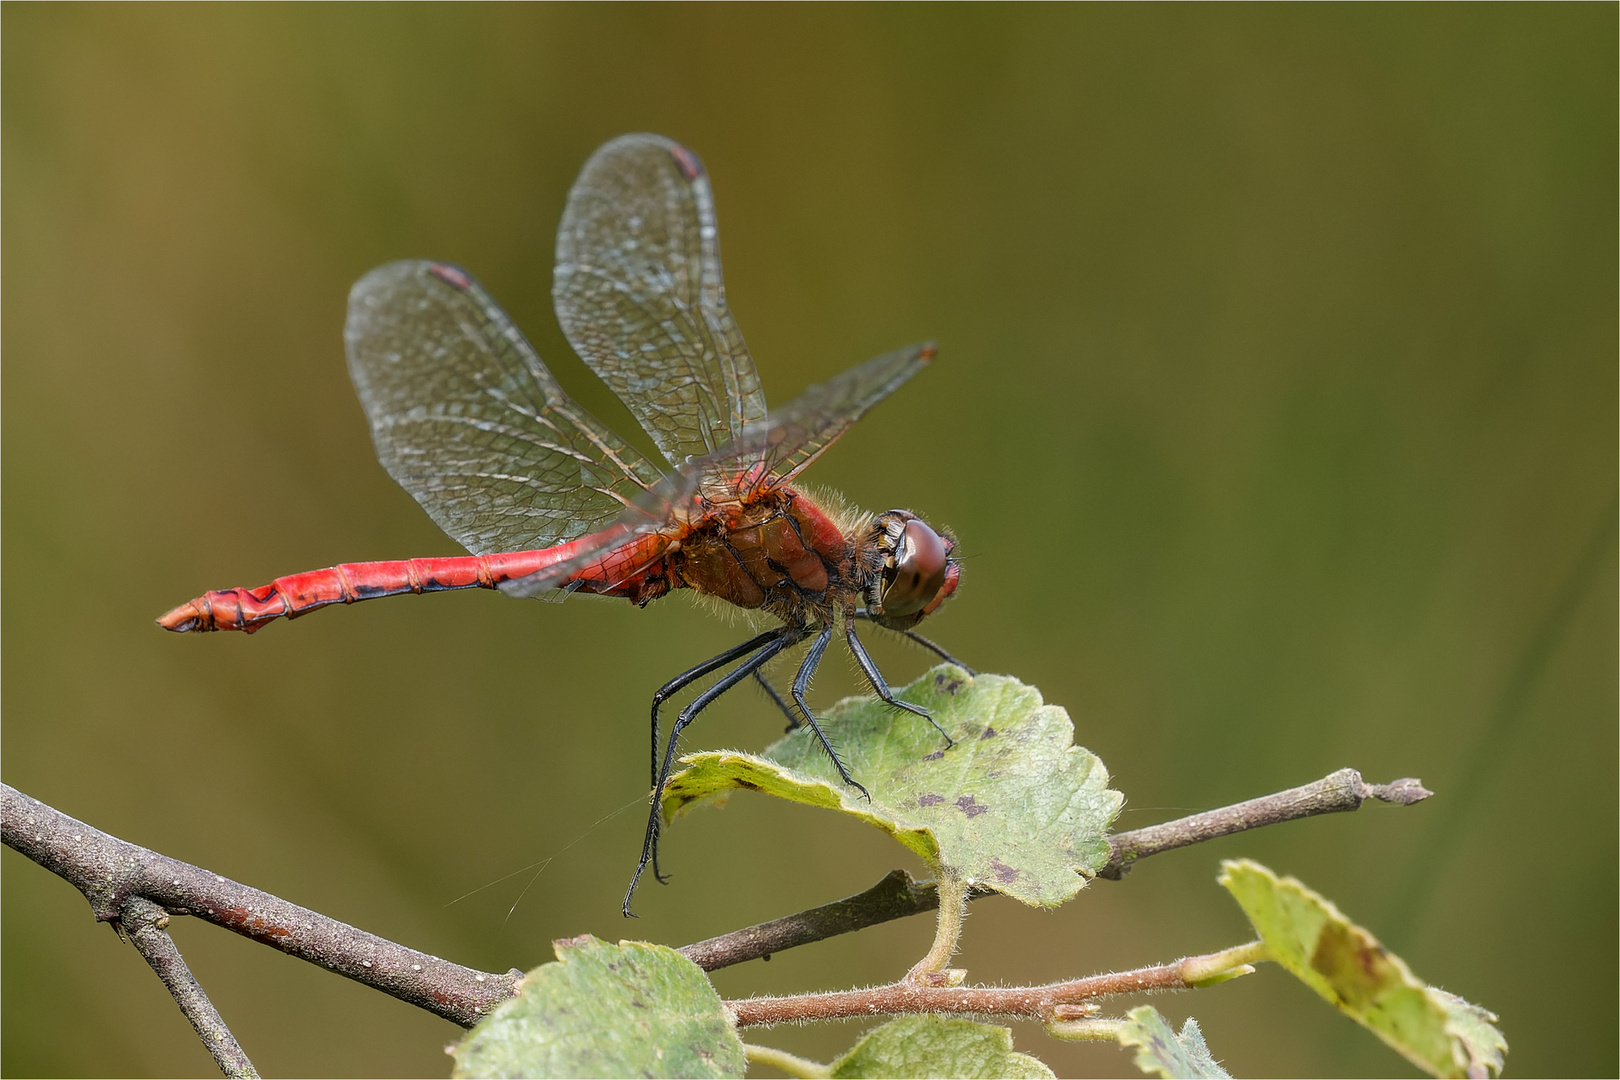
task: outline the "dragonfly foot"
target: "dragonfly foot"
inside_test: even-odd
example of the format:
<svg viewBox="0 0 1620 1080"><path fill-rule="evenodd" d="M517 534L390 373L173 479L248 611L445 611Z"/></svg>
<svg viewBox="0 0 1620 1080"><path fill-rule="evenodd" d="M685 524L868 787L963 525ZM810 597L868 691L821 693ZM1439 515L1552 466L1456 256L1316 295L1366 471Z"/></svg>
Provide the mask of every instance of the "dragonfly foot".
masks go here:
<svg viewBox="0 0 1620 1080"><path fill-rule="evenodd" d="M838 770L844 783L858 791L862 798L871 803L871 797L869 791L861 784L857 781L853 779L843 767L841 762L835 758L834 763L838 766Z"/></svg>
<svg viewBox="0 0 1620 1080"><path fill-rule="evenodd" d="M633 896L643 870L646 864L644 860L636 869L623 900L622 907L622 915L627 918L640 918L637 914L632 911L631 907Z"/></svg>
<svg viewBox="0 0 1620 1080"><path fill-rule="evenodd" d="M936 721L928 710L896 698L886 699L886 704L924 719L930 723L945 741L947 750L955 746L955 741L943 727Z"/></svg>

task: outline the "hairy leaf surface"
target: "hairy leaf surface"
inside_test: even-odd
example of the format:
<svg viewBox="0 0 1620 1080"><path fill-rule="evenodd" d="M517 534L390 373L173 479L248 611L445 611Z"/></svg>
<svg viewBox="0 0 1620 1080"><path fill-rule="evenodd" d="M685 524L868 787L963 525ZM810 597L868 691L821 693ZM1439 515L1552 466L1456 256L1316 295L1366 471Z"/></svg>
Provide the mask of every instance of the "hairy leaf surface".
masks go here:
<svg viewBox="0 0 1620 1080"><path fill-rule="evenodd" d="M607 943L587 935L553 942L557 960L528 972L519 997L503 1004L478 1024L453 1051L456 1077L742 1077L745 1070L744 1048L705 972L671 948L642 942Z"/></svg>
<svg viewBox="0 0 1620 1080"><path fill-rule="evenodd" d="M1139 1048L1134 1062L1145 1074L1155 1074L1168 1080L1220 1080L1231 1076L1213 1059L1195 1019L1188 1017L1177 1035L1163 1015L1151 1006L1140 1006L1130 1011L1117 1037L1122 1046Z"/></svg>
<svg viewBox="0 0 1620 1080"><path fill-rule="evenodd" d="M1049 1080L1055 1076L1046 1065L1034 1057L1013 1050L1011 1032L1008 1028L934 1016L904 1016L871 1030L831 1066L831 1078L905 1078L955 1077L979 1080Z"/></svg>
<svg viewBox="0 0 1620 1080"><path fill-rule="evenodd" d="M1034 905L1055 906L1073 897L1109 858L1107 832L1124 798L1108 787L1108 771L1092 753L1074 744L1074 728L1065 709L1044 704L1038 691L1004 675L971 675L952 665L940 665L897 693L898 698L925 707L956 742L949 750L929 723L870 698L849 698L835 705L819 722L871 799L841 782L821 746L807 728L796 729L757 756L733 752L698 753L681 759L687 768L673 777L664 791L663 811L669 821L699 802L720 800L740 787L848 813L887 832L927 861L938 874L947 872Z"/></svg>

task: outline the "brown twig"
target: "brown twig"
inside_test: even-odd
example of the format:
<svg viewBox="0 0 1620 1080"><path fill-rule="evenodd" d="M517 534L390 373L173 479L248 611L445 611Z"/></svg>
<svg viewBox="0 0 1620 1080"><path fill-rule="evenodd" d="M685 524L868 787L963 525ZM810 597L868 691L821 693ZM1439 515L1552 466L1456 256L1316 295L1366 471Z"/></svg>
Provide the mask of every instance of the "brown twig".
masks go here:
<svg viewBox="0 0 1620 1080"><path fill-rule="evenodd" d="M1111 858L1098 872L1098 877L1119 881L1135 861L1160 852L1259 827L1310 816L1357 809L1367 797L1407 806L1431 795L1416 779L1402 779L1386 785L1365 785L1358 771L1346 768L1301 787L1173 821L1111 836ZM701 967L711 971L892 920L935 910L939 902L934 883L918 883L904 870L895 870L868 890L846 899L689 945L679 950ZM977 887L968 894L971 900L992 894L992 890Z"/></svg>
<svg viewBox="0 0 1620 1080"><path fill-rule="evenodd" d="M1073 1008L1095 999L1139 992L1186 989L1212 980L1212 976L1245 974L1253 970L1245 961L1260 958L1264 947L1257 943L1218 953L1190 957L1168 964L1032 987L957 987L920 985L909 980L874 988L839 992L734 1000L724 1003L741 1027L883 1015L926 1014L1022 1019L1048 1023L1071 1018Z"/></svg>
<svg viewBox="0 0 1620 1080"><path fill-rule="evenodd" d="M919 883L905 870L895 869L866 891L845 899L682 947L679 951L708 972L906 916L937 909L937 891L933 882Z"/></svg>
<svg viewBox="0 0 1620 1080"><path fill-rule="evenodd" d="M1358 771L1347 767L1307 785L1169 822L1116 834L1110 838L1111 858L1097 875L1114 881L1122 878L1135 861L1154 854L1256 828L1316 815L1357 810L1367 798L1407 806L1432 796L1416 778L1405 778L1383 785L1366 785Z"/></svg>
<svg viewBox="0 0 1620 1080"><path fill-rule="evenodd" d="M256 1079L259 1075L226 1024L193 975L166 930L170 916L162 908L140 897L130 897L123 906L117 923L168 989L225 1076Z"/></svg>
<svg viewBox="0 0 1620 1080"><path fill-rule="evenodd" d="M98 921L119 921L130 899L143 898L173 914L191 915L335 972L467 1027L495 1006L512 996L521 971L500 974L478 971L403 946L202 869L106 834L0 783L0 841L73 884L86 896Z"/></svg>

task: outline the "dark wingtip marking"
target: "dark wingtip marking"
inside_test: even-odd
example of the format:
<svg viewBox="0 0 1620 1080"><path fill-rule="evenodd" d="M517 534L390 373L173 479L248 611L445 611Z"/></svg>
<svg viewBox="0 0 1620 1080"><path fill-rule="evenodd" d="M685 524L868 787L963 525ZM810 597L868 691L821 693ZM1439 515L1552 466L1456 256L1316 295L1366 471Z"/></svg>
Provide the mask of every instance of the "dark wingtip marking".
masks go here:
<svg viewBox="0 0 1620 1080"><path fill-rule="evenodd" d="M453 287L464 291L471 288L472 284L471 278L463 271L456 267L446 264L434 263L429 267L429 272Z"/></svg>
<svg viewBox="0 0 1620 1080"><path fill-rule="evenodd" d="M676 144L671 147L671 153L685 178L689 181L694 181L702 175L703 170L701 164L693 153L683 146Z"/></svg>

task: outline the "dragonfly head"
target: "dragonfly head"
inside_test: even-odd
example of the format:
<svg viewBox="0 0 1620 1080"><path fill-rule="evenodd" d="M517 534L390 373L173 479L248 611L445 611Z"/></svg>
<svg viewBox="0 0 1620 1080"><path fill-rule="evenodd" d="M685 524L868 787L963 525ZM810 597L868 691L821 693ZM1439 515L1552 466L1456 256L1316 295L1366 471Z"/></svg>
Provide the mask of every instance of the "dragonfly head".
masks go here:
<svg viewBox="0 0 1620 1080"><path fill-rule="evenodd" d="M960 575L960 565L950 557L956 545L954 538L938 533L919 517L905 510L892 510L878 516L875 522L877 548L883 557L882 571L868 585L865 598L868 611L875 622L890 629L907 630L932 613L955 591Z"/></svg>

